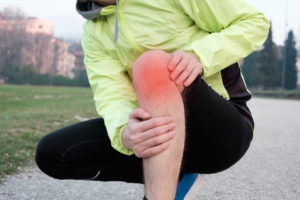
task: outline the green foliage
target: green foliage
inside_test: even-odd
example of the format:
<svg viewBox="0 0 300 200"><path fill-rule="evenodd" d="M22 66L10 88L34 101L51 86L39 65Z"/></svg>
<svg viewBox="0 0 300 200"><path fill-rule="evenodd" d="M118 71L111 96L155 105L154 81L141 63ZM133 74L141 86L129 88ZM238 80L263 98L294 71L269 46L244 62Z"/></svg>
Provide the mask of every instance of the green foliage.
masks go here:
<svg viewBox="0 0 300 200"><path fill-rule="evenodd" d="M86 72L86 70L79 70L76 75L76 79L75 77L77 85L82 86L89 87L89 83L88 78Z"/></svg>
<svg viewBox="0 0 300 200"><path fill-rule="evenodd" d="M251 92L255 97L267 97L272 98L289 99L295 99L300 100L300 91L298 90L281 90L283 89L277 90L258 90L252 89Z"/></svg>
<svg viewBox="0 0 300 200"><path fill-rule="evenodd" d="M297 86L297 70L296 63L297 55L296 44L294 36L292 29L288 34L288 37L285 43L284 51L285 57L284 56L285 67L283 67L284 73L283 71L284 79L284 89L291 90L296 88Z"/></svg>
<svg viewBox="0 0 300 200"><path fill-rule="evenodd" d="M288 40L286 40L283 55L286 54L283 59L279 59L280 56L278 51L279 47L277 47L273 41L272 36L272 28L270 28L269 34L267 39L265 43L262 50L255 52L244 59L244 63L242 67L242 72L248 87L253 88L273 89L277 89L282 87L283 62L287 63L286 64L284 76L284 89L290 90L292 89L296 89L297 85L297 72L296 61L297 51L295 47L295 41L294 36L292 31L289 32Z"/></svg>
<svg viewBox="0 0 300 200"><path fill-rule="evenodd" d="M3 74L7 83L24 84L25 82L25 78L23 73L22 72L21 68L20 68L18 63L16 62L10 62L10 63L6 65L3 71Z"/></svg>
<svg viewBox="0 0 300 200"><path fill-rule="evenodd" d="M244 59L244 63L242 67L242 72L245 79L246 83L248 87L257 87L259 83L260 78L259 75L260 75L258 69L257 56L258 58L258 52L255 52L253 53Z"/></svg>
<svg viewBox="0 0 300 200"><path fill-rule="evenodd" d="M5 80L6 83L15 84L23 84L42 85L46 85L67 86L80 86L89 87L89 83L86 72L84 69L80 70L76 72L76 77L72 79L62 76L58 75L42 74L37 73L34 66L32 65L26 65L22 67L17 63L15 62L10 62L4 69L3 73Z"/></svg>
<svg viewBox="0 0 300 200"><path fill-rule="evenodd" d="M259 81L262 86L267 89L272 88L276 88L280 87L281 83L281 75L280 68L277 51L275 50L277 49L272 37L272 27L271 25L268 37L266 41L263 46L263 50L260 51L258 58L259 67L260 81Z"/></svg>
<svg viewBox="0 0 300 200"><path fill-rule="evenodd" d="M57 76L53 76L52 81L52 85L59 86L74 86L76 85L76 81L74 79L70 79L59 75Z"/></svg>
<svg viewBox="0 0 300 200"><path fill-rule="evenodd" d="M23 75L25 79L25 81L28 85L30 81L32 76L36 73L35 67L32 65L25 65L24 67L23 65L22 71L21 69Z"/></svg>
<svg viewBox="0 0 300 200"><path fill-rule="evenodd" d="M37 73L33 74L33 75L30 80L29 83L33 85L49 85L50 79L49 74L40 74Z"/></svg>

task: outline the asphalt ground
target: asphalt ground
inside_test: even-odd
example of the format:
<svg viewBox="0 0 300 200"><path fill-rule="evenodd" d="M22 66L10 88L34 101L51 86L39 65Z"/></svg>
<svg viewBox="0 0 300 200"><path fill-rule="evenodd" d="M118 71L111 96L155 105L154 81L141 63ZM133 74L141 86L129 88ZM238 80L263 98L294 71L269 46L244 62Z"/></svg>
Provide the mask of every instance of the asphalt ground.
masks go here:
<svg viewBox="0 0 300 200"><path fill-rule="evenodd" d="M204 186L195 199L200 200L300 200L300 101L256 98L253 98L248 104L253 114L256 125L254 137L251 145L247 153L239 162L229 169L220 173L205 176ZM117 182L78 181L70 180L56 180L42 173L33 163L33 165L22 169L20 173L8 177L6 182L0 185L0 200L129 200L142 199L143 193L143 185L139 184L132 184Z"/></svg>

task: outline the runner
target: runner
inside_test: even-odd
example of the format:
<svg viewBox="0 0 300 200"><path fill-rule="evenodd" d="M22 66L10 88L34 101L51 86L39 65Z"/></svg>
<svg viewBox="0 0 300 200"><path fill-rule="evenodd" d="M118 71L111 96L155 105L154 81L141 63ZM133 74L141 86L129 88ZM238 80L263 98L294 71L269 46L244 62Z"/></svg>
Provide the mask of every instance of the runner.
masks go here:
<svg viewBox="0 0 300 200"><path fill-rule="evenodd" d="M254 122L247 104L252 95L247 89L238 62L260 47L266 39L269 28L269 23L263 14L242 0L152 0L148 1L132 0L100 0L94 1L78 0L76 5L78 13L88 19L83 28L82 44L85 55L85 65L91 87L93 91L96 110L102 117L71 125L48 134L42 138L38 145L36 155L36 163L43 172L54 178L106 181L121 181L145 184L145 199L155 200L188 199L199 188L196 183L200 183L198 174L208 174L217 173L227 169L239 161L249 148L254 133Z"/></svg>

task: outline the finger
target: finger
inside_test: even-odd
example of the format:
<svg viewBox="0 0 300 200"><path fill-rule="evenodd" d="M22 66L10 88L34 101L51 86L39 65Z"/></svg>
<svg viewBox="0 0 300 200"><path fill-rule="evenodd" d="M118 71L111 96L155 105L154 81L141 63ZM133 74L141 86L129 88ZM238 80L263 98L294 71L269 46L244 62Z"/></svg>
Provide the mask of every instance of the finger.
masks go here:
<svg viewBox="0 0 300 200"><path fill-rule="evenodd" d="M195 63L193 62L189 62L186 68L179 76L176 80L177 81L175 81L177 85L183 84L181 83L188 78L192 72L195 66Z"/></svg>
<svg viewBox="0 0 300 200"><path fill-rule="evenodd" d="M175 127L175 123L172 122L164 125L162 125L144 132L140 134L136 134L132 139L134 144L143 143L145 141L150 140L160 135L162 135L170 131L173 131Z"/></svg>
<svg viewBox="0 0 300 200"><path fill-rule="evenodd" d="M167 149L169 145L169 142L167 142L162 144L161 144L145 150L141 155L141 157L146 158L151 157L160 153Z"/></svg>
<svg viewBox="0 0 300 200"><path fill-rule="evenodd" d="M137 126L137 129L142 132L145 132L154 128L157 127L167 124L172 123L173 121L171 117L169 116L165 116L161 117L158 117L149 119L145 121L140 122Z"/></svg>
<svg viewBox="0 0 300 200"><path fill-rule="evenodd" d="M138 108L132 111L131 112L129 117L132 119L141 119L145 120L150 118L151 117L149 113L145 110L142 108Z"/></svg>
<svg viewBox="0 0 300 200"><path fill-rule="evenodd" d="M186 68L188 63L188 59L187 58L183 58L173 71L170 76L171 80L173 80L173 81L177 79L178 75Z"/></svg>
<svg viewBox="0 0 300 200"><path fill-rule="evenodd" d="M183 57L183 53L180 51L176 51L172 54L170 55L172 55L168 63L168 69L169 71L173 71L178 64L182 59Z"/></svg>
<svg viewBox="0 0 300 200"><path fill-rule="evenodd" d="M200 73L201 72L201 68L199 67L198 67L194 69L190 75L184 82L184 86L187 87L195 80Z"/></svg>
<svg viewBox="0 0 300 200"><path fill-rule="evenodd" d="M171 130L173 131L169 131L165 133L152 138L145 141L140 145L143 147L143 149L147 149L161 144L171 140L173 137L174 139L175 134L175 130Z"/></svg>

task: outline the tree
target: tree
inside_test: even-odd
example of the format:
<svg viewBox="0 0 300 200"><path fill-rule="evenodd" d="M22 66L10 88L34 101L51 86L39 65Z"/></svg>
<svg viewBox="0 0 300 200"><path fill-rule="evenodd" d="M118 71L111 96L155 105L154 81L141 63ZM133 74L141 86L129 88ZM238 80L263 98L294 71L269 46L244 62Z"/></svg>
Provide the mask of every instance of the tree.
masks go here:
<svg viewBox="0 0 300 200"><path fill-rule="evenodd" d="M263 48L260 52L258 58L258 64L260 76L260 85L267 89L280 87L281 83L281 78L280 67L278 57L277 48L274 42L273 43L272 32L272 25L271 25L267 40L266 41L263 46Z"/></svg>
<svg viewBox="0 0 300 200"><path fill-rule="evenodd" d="M22 73L25 79L27 85L28 84L29 84L31 79L36 72L35 67L32 65L25 65L24 67L23 65L22 72Z"/></svg>
<svg viewBox="0 0 300 200"><path fill-rule="evenodd" d="M0 11L0 15L3 20L6 22L2 24L2 25L0 29L0 74L2 74L4 69L7 65L10 65L12 61L19 64L21 63L21 50L23 46L26 39L25 40L26 32L25 28L26 23L25 16L21 10L17 9L10 8L6 8L2 11Z"/></svg>
<svg viewBox="0 0 300 200"><path fill-rule="evenodd" d="M5 80L6 83L23 84L25 83L25 79L23 74L22 73L18 63L14 61L12 61L6 65L3 71L3 73Z"/></svg>
<svg viewBox="0 0 300 200"><path fill-rule="evenodd" d="M86 70L82 69L83 70L78 71L75 79L76 80L76 84L80 86L90 87L88 86L90 86L87 75Z"/></svg>
<svg viewBox="0 0 300 200"><path fill-rule="evenodd" d="M244 63L242 67L242 72L245 79L246 83L248 87L257 87L259 83L260 76L258 69L257 56L258 58L258 52L256 51L244 59Z"/></svg>
<svg viewBox="0 0 300 200"><path fill-rule="evenodd" d="M0 17L6 20L10 20L13 19L18 20L22 20L27 16L20 8L14 7L8 7L4 8L1 12L0 10Z"/></svg>
<svg viewBox="0 0 300 200"><path fill-rule="evenodd" d="M285 63L285 66L283 66L283 77L284 75L283 82L283 88L289 90L295 89L297 86L297 70L296 63L297 55L296 44L294 36L292 29L288 34L288 37L285 42L284 51L284 55L285 55L283 59L284 59L283 63Z"/></svg>

